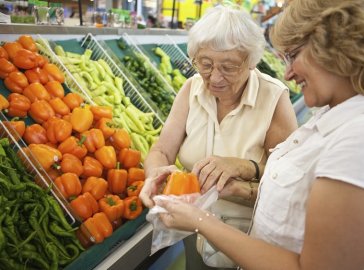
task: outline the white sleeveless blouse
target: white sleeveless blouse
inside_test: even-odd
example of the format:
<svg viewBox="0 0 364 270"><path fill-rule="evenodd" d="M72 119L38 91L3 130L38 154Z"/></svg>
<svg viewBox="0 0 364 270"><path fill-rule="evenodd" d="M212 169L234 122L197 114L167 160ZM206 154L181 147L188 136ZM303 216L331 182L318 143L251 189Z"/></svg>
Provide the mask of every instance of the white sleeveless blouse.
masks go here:
<svg viewBox="0 0 364 270"><path fill-rule="evenodd" d="M192 170L194 164L198 161L206 157L208 121L213 121L214 125L214 130L212 155L225 156L252 159L258 162L265 163L267 158L264 149L264 144L266 133L269 128L277 103L283 91L288 89L282 82L258 71L259 70L255 69L250 71L250 76L246 87L242 95L240 103L237 108L231 111L219 124L217 118L217 108L216 99L205 89L201 76L197 74L193 77L190 91L189 104L189 112L186 125L186 137L180 148L179 155L179 159L182 165L188 170Z"/></svg>

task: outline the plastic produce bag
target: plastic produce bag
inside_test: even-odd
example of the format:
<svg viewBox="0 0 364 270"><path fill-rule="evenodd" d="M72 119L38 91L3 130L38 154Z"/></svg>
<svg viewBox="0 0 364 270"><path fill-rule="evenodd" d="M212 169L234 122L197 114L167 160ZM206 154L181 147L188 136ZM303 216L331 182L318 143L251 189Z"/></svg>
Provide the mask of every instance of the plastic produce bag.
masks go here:
<svg viewBox="0 0 364 270"><path fill-rule="evenodd" d="M151 251L151 255L163 248L174 244L186 237L194 233L195 232L190 232L166 228L162 222L159 218L159 213L168 213L165 209L157 205L150 209L146 217L146 218L153 226L153 231ZM208 209L218 198L218 193L215 186L206 193L202 195L198 193L177 196L171 195L158 195L153 198L154 201L163 200L171 201L175 200L179 200L191 203L201 209L204 210Z"/></svg>

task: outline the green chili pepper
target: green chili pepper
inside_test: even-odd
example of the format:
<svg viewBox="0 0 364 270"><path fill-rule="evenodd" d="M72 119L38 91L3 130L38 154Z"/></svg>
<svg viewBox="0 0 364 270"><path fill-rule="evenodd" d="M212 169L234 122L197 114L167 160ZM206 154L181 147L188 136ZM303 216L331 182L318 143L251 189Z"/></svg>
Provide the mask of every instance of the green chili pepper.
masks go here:
<svg viewBox="0 0 364 270"><path fill-rule="evenodd" d="M0 216L0 253L4 250L6 243L5 235L4 235L2 227L2 223L6 216L6 213L2 213Z"/></svg>
<svg viewBox="0 0 364 270"><path fill-rule="evenodd" d="M53 197L49 196L48 195L47 199L51 208L50 209L50 213L55 215L56 218L54 219L56 220L63 226L65 230L72 230L72 226L68 223L64 215L63 211L57 202Z"/></svg>
<svg viewBox="0 0 364 270"><path fill-rule="evenodd" d="M51 261L50 269L52 270L56 270L58 269L59 259L57 248L54 244L55 243L49 243L46 247L46 253L48 254Z"/></svg>
<svg viewBox="0 0 364 270"><path fill-rule="evenodd" d="M28 250L22 250L19 255L22 259L26 259L32 262L41 269L45 269L46 270L51 269L50 266L47 261L42 258L37 252L33 252Z"/></svg>
<svg viewBox="0 0 364 270"><path fill-rule="evenodd" d="M75 237L75 233L73 232L78 228L73 229L70 231L66 230L59 225L58 222L54 221L52 221L51 223L50 221L49 227L50 231L55 235L59 236L64 237L74 238Z"/></svg>

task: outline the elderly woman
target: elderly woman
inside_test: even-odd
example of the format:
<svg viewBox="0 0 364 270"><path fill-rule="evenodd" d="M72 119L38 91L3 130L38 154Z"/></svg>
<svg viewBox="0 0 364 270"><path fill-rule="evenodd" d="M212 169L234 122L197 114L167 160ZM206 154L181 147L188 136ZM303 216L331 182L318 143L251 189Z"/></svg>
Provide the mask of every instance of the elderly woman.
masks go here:
<svg viewBox="0 0 364 270"><path fill-rule="evenodd" d="M147 207L152 207L154 203L152 197L157 194L160 187L168 175L178 168L174 167L177 155L184 168L197 174L204 193L218 182L219 192L226 185L221 197L229 190L235 195L251 199L256 196L256 191L248 182L232 180L236 178L249 180L261 177L270 150L283 141L298 127L287 87L279 81L258 71L255 67L261 58L265 47L265 41L263 31L245 12L229 7L218 6L209 10L190 30L188 42L188 53L198 73L185 83L178 94L157 143L153 146L144 163L147 178L140 197ZM189 237L185 242L192 241L185 250L187 269L202 269L204 264L197 254L193 238Z"/></svg>

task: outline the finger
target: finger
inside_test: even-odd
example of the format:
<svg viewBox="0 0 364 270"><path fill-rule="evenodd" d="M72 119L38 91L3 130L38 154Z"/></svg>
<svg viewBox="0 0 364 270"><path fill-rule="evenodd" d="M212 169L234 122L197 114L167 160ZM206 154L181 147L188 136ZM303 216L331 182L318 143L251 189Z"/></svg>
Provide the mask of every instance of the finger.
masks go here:
<svg viewBox="0 0 364 270"><path fill-rule="evenodd" d="M207 191L214 185L219 181L219 179L223 172L221 170L215 169L210 173L201 189L202 193L206 192Z"/></svg>
<svg viewBox="0 0 364 270"><path fill-rule="evenodd" d="M205 183L208 177L212 172L215 168L215 165L210 163L209 163L202 168L198 177L201 188Z"/></svg>
<svg viewBox="0 0 364 270"><path fill-rule="evenodd" d="M192 174L193 172L198 178L201 172L201 169L205 167L208 163L209 165L210 160L207 158L201 160L197 162L196 162L192 170Z"/></svg>
<svg viewBox="0 0 364 270"><path fill-rule="evenodd" d="M157 177L155 178L148 178L146 179L141 191L139 195L139 197L142 201L145 206L149 208L152 208L155 204L151 197L156 194L157 194L158 185L157 187L158 180Z"/></svg>
<svg viewBox="0 0 364 270"><path fill-rule="evenodd" d="M224 172L221 173L223 174L221 174L219 179L217 183L217 191L220 192L224 187L230 178L230 175Z"/></svg>
<svg viewBox="0 0 364 270"><path fill-rule="evenodd" d="M139 197L144 205L148 208L152 208L154 206L154 202L150 197L150 196L147 192L142 190L139 195Z"/></svg>

